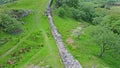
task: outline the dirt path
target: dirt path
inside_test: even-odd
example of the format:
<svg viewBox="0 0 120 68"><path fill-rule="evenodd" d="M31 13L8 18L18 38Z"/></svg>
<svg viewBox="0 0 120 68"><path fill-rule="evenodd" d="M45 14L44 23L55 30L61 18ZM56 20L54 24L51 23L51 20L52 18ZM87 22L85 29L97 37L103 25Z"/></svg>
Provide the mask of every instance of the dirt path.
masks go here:
<svg viewBox="0 0 120 68"><path fill-rule="evenodd" d="M43 15L42 15L45 11L42 11L40 10L41 9L41 7L44 7L44 5L41 5L41 6L39 4L37 1L36 5L38 5L39 9L36 10L35 18L34 19L35 19L35 24L34 24L35 25L34 28L38 29L39 31L41 31L42 34L43 36L45 41L44 42L47 48L48 48L48 51L49 51L49 55L46 55L46 57L42 59L42 60L45 60L46 58L49 58L49 56L51 56L50 59L53 60L51 61L54 65L55 68L57 67L59 68L58 66L58 61L56 61L59 58L60 59L60 57L58 57L59 56L59 54L58 55L54 52L54 47L52 47L52 45L48 37L47 33L46 33L46 31L42 25L43 22L41 21L41 17L43 17ZM26 64L24 64L24 66L23 66L24 68L27 67L27 66L33 59L36 58L36 56L38 56L41 53L41 51L38 51L35 55L32 56L26 63ZM35 66L34 65L32 65L32 68L35 68ZM48 0L45 0L46 3L48 2ZM37 66L40 66L40 63ZM40 7L39 6L40 6ZM40 60L41 61L41 60ZM61 62L62 63L62 62ZM62 66L61 67L62 67Z"/></svg>
<svg viewBox="0 0 120 68"><path fill-rule="evenodd" d="M82 68L82 67L78 61L74 59L72 55L68 52L64 46L64 43L62 41L61 35L59 34L53 22L51 14L50 5L51 5L53 0L49 0L49 3L48 3L46 11L47 13L50 25L52 34L55 40L58 47L59 51L60 54L65 67L66 68Z"/></svg>
<svg viewBox="0 0 120 68"><path fill-rule="evenodd" d="M3 54L0 56L0 59L4 58L6 56L11 53L13 50L15 50L17 47L20 46L21 43L24 42L30 36L30 34L32 34L32 32L34 31L34 29L36 29L36 25L37 27L40 27L38 26L38 23L35 23L31 26L31 29L29 30L29 33L27 33L27 35L23 37L22 39L20 39L20 41L15 45ZM39 11L38 14L42 14L43 11L40 11L38 10ZM37 18L34 18L39 20L38 17L36 16ZM44 7L44 5L42 5L41 7ZM47 3L48 1L46 0ZM38 3L38 2L37 2ZM38 4L37 4L38 5ZM41 15L42 16L42 15Z"/></svg>
<svg viewBox="0 0 120 68"><path fill-rule="evenodd" d="M23 42L24 42L25 39L29 37L31 33L28 33L28 35L23 37L17 44L7 51L7 52L0 56L0 60L1 59L8 55L9 54L15 49Z"/></svg>

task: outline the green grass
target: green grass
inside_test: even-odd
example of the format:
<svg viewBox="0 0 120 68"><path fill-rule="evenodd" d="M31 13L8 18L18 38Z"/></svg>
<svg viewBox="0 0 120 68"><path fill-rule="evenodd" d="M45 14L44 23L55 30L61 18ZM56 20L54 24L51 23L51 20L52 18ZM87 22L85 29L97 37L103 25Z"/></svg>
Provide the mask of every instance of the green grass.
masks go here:
<svg viewBox="0 0 120 68"><path fill-rule="evenodd" d="M59 55L58 49L56 45L54 40L50 31L50 29L47 17L42 14L46 11L46 6L49 0L36 0L38 1L32 0L20 0L13 3L9 3L9 4L3 6L7 6L10 9L17 9L30 10L33 12L26 17L24 18L23 19L25 23L22 27L24 30L22 34L17 35L13 35L3 34L5 33L0 34L0 38L2 39L4 37L10 37L13 38L6 43L0 46L0 65L4 65L7 68L23 68L33 64L37 66L46 67L44 66L49 66L53 68L62 68L64 67L62 63L61 59ZM6 64L6 62L8 59L15 60L15 58L17 62L16 63L12 65ZM24 48L29 48L29 47L31 48L29 52L24 52L26 53L19 54L19 51ZM17 53L18 54L14 57L11 57L12 52L13 53ZM20 59L18 58L23 57Z"/></svg>
<svg viewBox="0 0 120 68"><path fill-rule="evenodd" d="M99 51L99 49L98 45L97 45L92 41L92 37L89 36L89 31L92 30L92 26L89 24L88 24L84 22L78 22L73 19L64 17L65 18L61 18L57 16L55 12L54 12L53 16L54 22L58 30L62 36L64 42L66 47L73 56L80 62L83 67L84 68L92 68L90 67L95 66L97 68L117 68L119 63L119 61L118 61L113 58L112 58L110 54L106 52L105 54L102 58L98 57ZM81 27L79 26L83 27L84 34L81 35L79 39L71 36L72 31L76 28L79 27ZM65 41L69 38L71 38L75 41L74 42L72 45L67 43L67 41ZM91 26L89 29L88 25L90 25Z"/></svg>
<svg viewBox="0 0 120 68"><path fill-rule="evenodd" d="M17 9L30 10L33 12L27 16L28 17L23 18L24 22L25 22L23 26L22 25L23 30L24 30L22 34L16 35L10 35L3 32L0 32L0 39L6 38L10 39L5 44L1 44L0 47L0 65L4 65L7 68L23 68L33 64L37 66L39 66L43 67L48 66L52 68L64 68L60 57L58 51L58 49L51 33L47 17L43 15L45 11L46 7L47 4L49 0L20 0L13 3L10 3L3 5L8 7L8 9ZM80 37L80 39L75 38L71 36L72 31L78 27L85 27L89 25L91 25L84 22L78 22L71 18L65 18L67 17L62 18L58 17L54 12L53 15L54 22L58 30L62 36L64 42L66 47L71 54L80 62L83 67L84 68L91 68L93 65L97 67L95 68L116 68L119 63L120 62L112 58L109 54L110 53L105 53L106 55L101 58L98 57L99 51L99 49L97 45L93 42L91 37L89 37L89 32L92 27L90 28L91 27L84 28L84 35L83 33ZM16 63L12 65L6 64L6 61L9 59L18 61ZM26 52L21 54L19 53L22 48L30 48L29 52ZM74 43L72 45L70 44L66 41L68 38L72 38L74 41ZM113 12L119 12L116 10L120 7L112 7ZM11 53L12 55L13 53L17 53L18 54L14 57L11 57ZM19 58L22 57L21 59Z"/></svg>
<svg viewBox="0 0 120 68"><path fill-rule="evenodd" d="M120 6L112 6L110 11L112 12L110 13L116 13L120 14Z"/></svg>

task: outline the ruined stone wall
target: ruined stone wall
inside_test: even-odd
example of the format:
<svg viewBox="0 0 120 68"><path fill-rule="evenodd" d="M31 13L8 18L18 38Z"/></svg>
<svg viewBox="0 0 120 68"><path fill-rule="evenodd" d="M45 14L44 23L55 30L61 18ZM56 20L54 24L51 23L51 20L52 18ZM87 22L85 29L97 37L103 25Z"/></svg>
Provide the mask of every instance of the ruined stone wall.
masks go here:
<svg viewBox="0 0 120 68"><path fill-rule="evenodd" d="M62 41L61 35L59 34L53 22L50 9L50 6L52 2L52 0L50 0L47 6L47 9L46 10L49 21L51 29L52 34L56 42L57 46L59 50L60 55L64 64L65 68L82 68L82 67L78 61L73 58L73 57L66 49L63 42Z"/></svg>

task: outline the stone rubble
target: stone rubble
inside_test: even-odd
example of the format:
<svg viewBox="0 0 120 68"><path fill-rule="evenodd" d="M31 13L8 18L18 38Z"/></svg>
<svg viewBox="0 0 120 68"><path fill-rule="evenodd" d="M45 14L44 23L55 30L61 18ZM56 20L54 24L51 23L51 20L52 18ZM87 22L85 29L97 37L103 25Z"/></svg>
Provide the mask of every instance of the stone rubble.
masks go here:
<svg viewBox="0 0 120 68"><path fill-rule="evenodd" d="M73 58L73 57L66 49L63 42L62 41L61 35L59 34L56 28L52 19L50 7L53 0L50 0L47 6L46 12L48 17L51 29L52 34L56 42L57 46L59 50L59 52L60 54L65 67L66 68L82 68L82 67L78 61Z"/></svg>

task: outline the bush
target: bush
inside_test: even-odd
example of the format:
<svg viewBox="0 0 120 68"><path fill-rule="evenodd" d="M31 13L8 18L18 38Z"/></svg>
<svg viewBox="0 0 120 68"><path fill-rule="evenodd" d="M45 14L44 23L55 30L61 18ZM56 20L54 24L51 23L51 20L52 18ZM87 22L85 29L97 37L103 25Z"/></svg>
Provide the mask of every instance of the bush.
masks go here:
<svg viewBox="0 0 120 68"><path fill-rule="evenodd" d="M102 17L97 17L93 18L92 24L95 25L97 25L101 23L103 19Z"/></svg>
<svg viewBox="0 0 120 68"><path fill-rule="evenodd" d="M65 6L77 8L78 6L79 0L56 0L56 4L58 8L59 7L64 6L65 8Z"/></svg>
<svg viewBox="0 0 120 68"><path fill-rule="evenodd" d="M0 14L0 27L2 27L2 30L9 33L15 33L21 31L20 26L18 25L20 25L18 21L14 18L12 18L8 15L6 14Z"/></svg>
<svg viewBox="0 0 120 68"><path fill-rule="evenodd" d="M63 7L59 7L57 11L59 16L62 17L64 17L66 12L65 13L65 9Z"/></svg>
<svg viewBox="0 0 120 68"><path fill-rule="evenodd" d="M83 20L87 17L86 16L85 12L81 11L77 10L79 9L74 9L74 7L72 10L73 18L77 20L78 21L80 21L82 18Z"/></svg>
<svg viewBox="0 0 120 68"><path fill-rule="evenodd" d="M112 15L105 16L101 24L101 25L106 27L113 31L115 33L116 33L120 34L120 15L114 14L110 14Z"/></svg>

